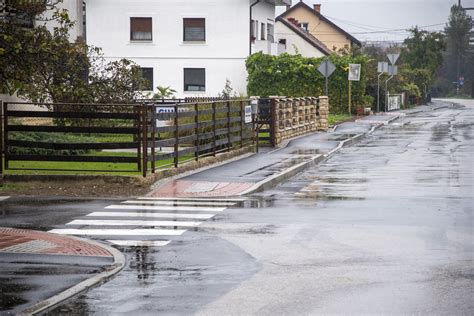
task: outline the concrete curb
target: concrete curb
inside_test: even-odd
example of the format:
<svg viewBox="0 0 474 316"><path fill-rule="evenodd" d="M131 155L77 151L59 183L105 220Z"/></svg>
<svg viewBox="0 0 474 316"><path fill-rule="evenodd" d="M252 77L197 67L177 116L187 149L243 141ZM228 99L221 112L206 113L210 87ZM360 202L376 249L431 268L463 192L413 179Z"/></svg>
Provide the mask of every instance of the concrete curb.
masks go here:
<svg viewBox="0 0 474 316"><path fill-rule="evenodd" d="M315 165L324 161L342 148L349 145L353 144L362 138L372 133L377 129L392 122L400 117L402 115L393 115L395 116L387 121L387 122L375 124L369 131L362 133L356 135L352 137L339 142L338 146L333 149L327 153L323 155L317 155L313 156L310 160L302 162L283 171L279 173L269 177L257 183L253 186L247 190L238 194L241 196L260 191L273 187L277 184L290 178L299 173L305 169L310 166Z"/></svg>
<svg viewBox="0 0 474 316"><path fill-rule="evenodd" d="M100 247L104 248L112 254L114 258L114 263L108 267L108 270L102 272L69 288L64 291L38 303L26 309L17 315L34 315L43 312L72 297L97 285L98 284L106 281L122 270L125 265L125 256L113 247L95 241L74 237L70 237L78 240L85 241Z"/></svg>

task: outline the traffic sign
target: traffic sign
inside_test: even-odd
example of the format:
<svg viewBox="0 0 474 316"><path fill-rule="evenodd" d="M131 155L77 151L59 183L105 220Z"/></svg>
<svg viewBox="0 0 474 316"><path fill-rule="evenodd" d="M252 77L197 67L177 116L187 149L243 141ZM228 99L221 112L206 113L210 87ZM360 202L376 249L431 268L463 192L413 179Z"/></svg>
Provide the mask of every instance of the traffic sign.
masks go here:
<svg viewBox="0 0 474 316"><path fill-rule="evenodd" d="M362 64L349 64L348 79L350 81L360 81L361 65Z"/></svg>
<svg viewBox="0 0 474 316"><path fill-rule="evenodd" d="M336 67L330 60L327 59L323 61L318 68L318 70L323 76L327 78L328 77L335 71Z"/></svg>
<svg viewBox="0 0 474 316"><path fill-rule="evenodd" d="M387 54L387 56L389 60L392 65L396 65L395 64L398 59L400 55L401 54L398 53L394 54Z"/></svg>
<svg viewBox="0 0 474 316"><path fill-rule="evenodd" d="M378 67L377 69L378 73L387 73L388 71L388 62L378 62Z"/></svg>
<svg viewBox="0 0 474 316"><path fill-rule="evenodd" d="M320 65L318 68L318 70L325 78L325 91L326 97L328 94L328 77L336 70L336 66L328 59L325 59Z"/></svg>
<svg viewBox="0 0 474 316"><path fill-rule="evenodd" d="M464 77L459 77L459 78L458 82L459 86L463 86L464 84Z"/></svg>
<svg viewBox="0 0 474 316"><path fill-rule="evenodd" d="M388 68L388 74L391 76L393 76L398 74L398 66L389 65Z"/></svg>

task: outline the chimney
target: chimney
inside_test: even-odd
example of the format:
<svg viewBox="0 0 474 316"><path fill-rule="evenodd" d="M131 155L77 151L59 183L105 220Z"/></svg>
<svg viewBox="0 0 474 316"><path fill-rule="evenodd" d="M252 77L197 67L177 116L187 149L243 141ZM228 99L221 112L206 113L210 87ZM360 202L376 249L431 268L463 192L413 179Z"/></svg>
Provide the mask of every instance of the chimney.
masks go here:
<svg viewBox="0 0 474 316"><path fill-rule="evenodd" d="M321 4L315 4L313 5L314 7L314 11L315 11L319 13L321 13Z"/></svg>
<svg viewBox="0 0 474 316"><path fill-rule="evenodd" d="M290 9L291 5L286 5L286 10L288 11Z"/></svg>

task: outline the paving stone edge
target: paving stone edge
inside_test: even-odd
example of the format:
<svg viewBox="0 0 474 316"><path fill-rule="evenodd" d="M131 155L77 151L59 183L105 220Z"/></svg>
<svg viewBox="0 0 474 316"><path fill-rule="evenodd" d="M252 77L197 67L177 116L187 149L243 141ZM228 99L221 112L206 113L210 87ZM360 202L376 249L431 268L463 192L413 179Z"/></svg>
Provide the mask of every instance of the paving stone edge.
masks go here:
<svg viewBox="0 0 474 316"><path fill-rule="evenodd" d="M112 254L114 258L114 264L107 266L108 269L67 289L24 310L17 315L33 315L44 312L69 299L95 286L108 280L122 270L125 265L125 257L121 252L114 248L105 244L96 241L75 237L68 236L71 238L88 242L97 246L104 248Z"/></svg>

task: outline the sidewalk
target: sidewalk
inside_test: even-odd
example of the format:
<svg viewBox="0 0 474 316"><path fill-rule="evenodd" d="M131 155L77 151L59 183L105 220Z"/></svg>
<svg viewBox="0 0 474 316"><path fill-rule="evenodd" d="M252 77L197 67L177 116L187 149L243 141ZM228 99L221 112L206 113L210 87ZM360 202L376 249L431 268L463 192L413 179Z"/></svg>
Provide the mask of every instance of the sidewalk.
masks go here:
<svg viewBox="0 0 474 316"><path fill-rule="evenodd" d="M243 195L269 188L295 175L311 165L322 161L341 148L372 132L376 129L393 121L401 116L436 110L451 106L450 103L437 101L429 105L417 106L416 108L387 113L382 113L364 117L353 122L346 122L336 126L328 132L320 132L303 136L290 141L276 149L261 148L260 152L245 158L218 166L211 166L206 169L195 171L194 173L170 180L164 183L158 183L152 192L148 195L152 197L177 197L181 198L206 197L225 197Z"/></svg>
<svg viewBox="0 0 474 316"><path fill-rule="evenodd" d="M49 233L29 230L0 227L0 291L2 296L0 302L0 313L15 314L30 314L40 312L110 277L121 270L124 264L124 256L114 248L91 241Z"/></svg>
<svg viewBox="0 0 474 316"><path fill-rule="evenodd" d="M328 132L320 132L293 139L277 149L261 148L260 152L249 157L208 169L160 184L148 195L152 197L221 197L243 195L270 187L293 176L310 165L322 161L334 152L377 128L398 118L401 113L389 113L364 117L354 122L348 122L340 124Z"/></svg>

